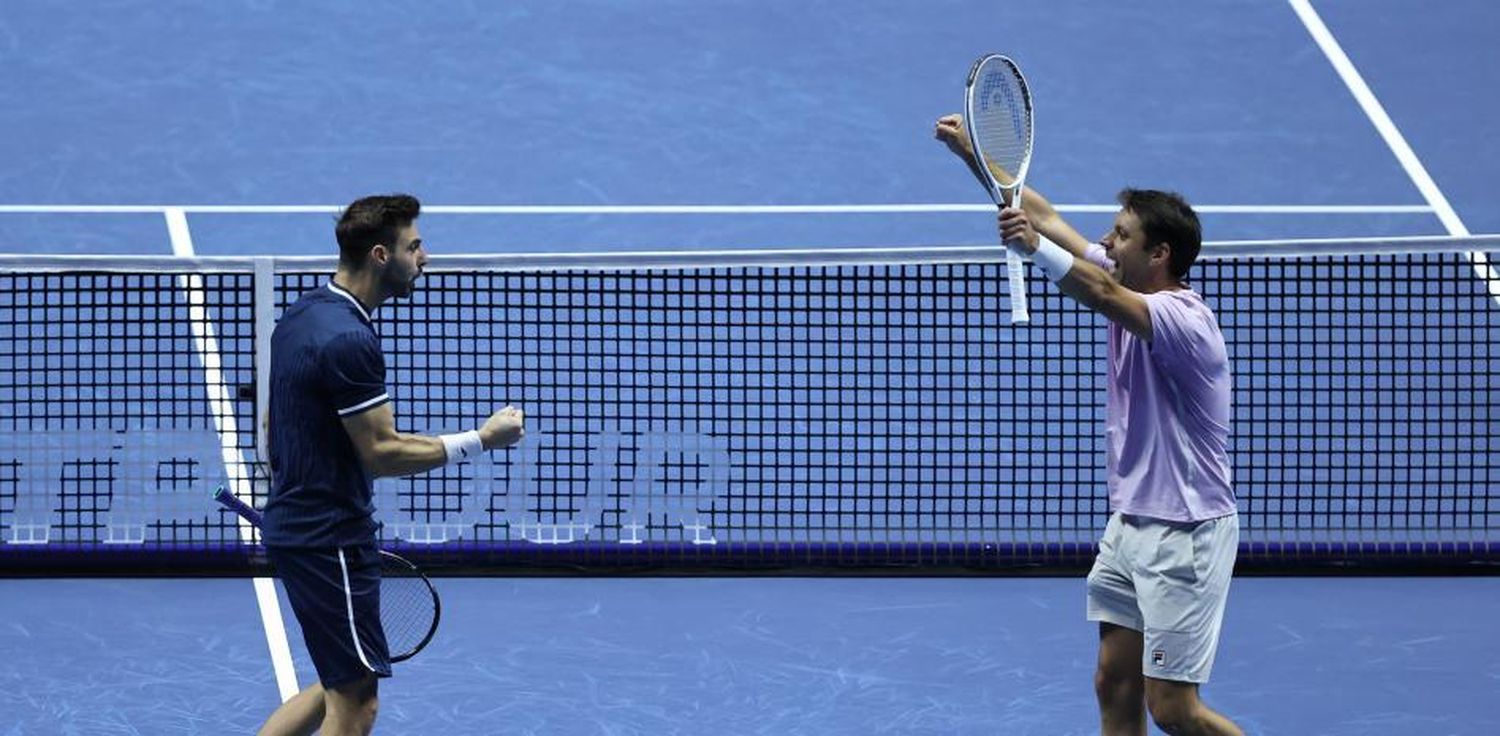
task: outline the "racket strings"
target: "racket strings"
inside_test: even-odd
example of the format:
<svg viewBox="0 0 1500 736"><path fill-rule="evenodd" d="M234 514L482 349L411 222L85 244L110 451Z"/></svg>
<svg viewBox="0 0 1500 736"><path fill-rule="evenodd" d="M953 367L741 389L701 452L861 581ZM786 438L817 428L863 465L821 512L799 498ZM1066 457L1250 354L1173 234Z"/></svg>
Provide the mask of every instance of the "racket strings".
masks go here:
<svg viewBox="0 0 1500 736"><path fill-rule="evenodd" d="M427 638L435 622L437 612L433 592L425 579L408 565L396 560L387 559L384 566L380 590L380 616L388 647L393 659L412 654Z"/></svg>
<svg viewBox="0 0 1500 736"><path fill-rule="evenodd" d="M1021 175L1020 168L1029 157L1031 142L1031 120L1025 102L1026 94L1017 78L1009 69L997 64L993 70L981 70L978 93L973 105L971 125L980 151L987 161L1013 177Z"/></svg>

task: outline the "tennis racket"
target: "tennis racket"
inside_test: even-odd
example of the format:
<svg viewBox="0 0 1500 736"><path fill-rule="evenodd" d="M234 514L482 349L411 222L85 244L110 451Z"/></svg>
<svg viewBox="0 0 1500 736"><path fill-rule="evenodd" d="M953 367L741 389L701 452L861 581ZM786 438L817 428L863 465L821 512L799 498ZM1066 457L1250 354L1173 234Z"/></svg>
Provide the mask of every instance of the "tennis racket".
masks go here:
<svg viewBox="0 0 1500 736"><path fill-rule="evenodd" d="M422 650L434 637L441 615L441 600L430 580L411 562L392 552L381 550L382 566L380 590L380 618L390 654L390 661L397 662L409 659ZM221 486L215 492L214 499L259 529L261 525L261 514Z"/></svg>
<svg viewBox="0 0 1500 736"><path fill-rule="evenodd" d="M1029 89L1017 65L1009 58L996 54L987 54L976 60L969 74L965 91L965 119L975 158L971 167L998 207L1020 207L1023 186L1033 149L1033 103ZM1026 284L1022 259L1007 247L1007 267L1011 300L1011 323L1027 323L1029 319L1026 297Z"/></svg>

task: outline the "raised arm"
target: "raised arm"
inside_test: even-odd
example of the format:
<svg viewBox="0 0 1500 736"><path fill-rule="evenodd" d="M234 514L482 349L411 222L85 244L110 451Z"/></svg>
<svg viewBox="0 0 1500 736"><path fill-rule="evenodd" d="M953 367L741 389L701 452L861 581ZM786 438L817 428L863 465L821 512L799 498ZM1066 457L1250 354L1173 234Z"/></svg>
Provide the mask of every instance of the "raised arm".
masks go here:
<svg viewBox="0 0 1500 736"><path fill-rule="evenodd" d="M1092 243L1069 224L1043 195L1030 187L1024 187L1021 199L1021 204L1035 230L1063 248L1077 258L1082 258Z"/></svg>
<svg viewBox="0 0 1500 736"><path fill-rule="evenodd" d="M1060 214L1045 196L1028 186L1024 188L1021 198L1022 207L1035 229L1080 259L1090 244L1089 240L1076 231ZM966 164L974 176L984 183L983 177L961 115L951 114L939 118L936 124L935 137L946 144L949 149ZM1012 174L989 162L992 172L999 182L1013 181Z"/></svg>
<svg viewBox="0 0 1500 736"><path fill-rule="evenodd" d="M999 221L1000 236L1013 247L1030 254L1034 262L1062 292L1120 325L1148 342L1152 339L1152 327L1149 307L1143 295L1123 285L1110 273L1076 253L1061 248L1061 244L1051 247L1040 240L1027 211L1010 208L1001 211Z"/></svg>

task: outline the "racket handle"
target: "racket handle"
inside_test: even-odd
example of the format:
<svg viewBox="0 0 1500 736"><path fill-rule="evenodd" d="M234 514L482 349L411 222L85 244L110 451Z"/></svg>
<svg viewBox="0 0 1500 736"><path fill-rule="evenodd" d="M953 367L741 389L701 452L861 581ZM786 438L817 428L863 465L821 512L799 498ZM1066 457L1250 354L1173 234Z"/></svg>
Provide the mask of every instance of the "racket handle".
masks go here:
<svg viewBox="0 0 1500 736"><path fill-rule="evenodd" d="M1027 305L1027 291L1024 267L1021 258L1013 251L1007 248L1006 258L1011 304L1011 324L1023 324L1029 322L1029 313Z"/></svg>
<svg viewBox="0 0 1500 736"><path fill-rule="evenodd" d="M234 512L257 528L260 528L262 519L261 514L253 508L235 496L221 485L216 490L213 497L215 501Z"/></svg>

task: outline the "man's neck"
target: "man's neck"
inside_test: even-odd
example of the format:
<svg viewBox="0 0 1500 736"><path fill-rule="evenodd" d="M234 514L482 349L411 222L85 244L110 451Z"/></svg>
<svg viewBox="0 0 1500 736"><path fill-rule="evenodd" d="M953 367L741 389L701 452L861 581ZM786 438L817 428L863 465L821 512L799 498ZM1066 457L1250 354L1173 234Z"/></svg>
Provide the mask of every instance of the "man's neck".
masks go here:
<svg viewBox="0 0 1500 736"><path fill-rule="evenodd" d="M1177 290L1187 288L1185 283L1167 276L1154 279L1148 284L1142 285L1142 288L1137 289L1138 292L1147 294L1163 291Z"/></svg>
<svg viewBox="0 0 1500 736"><path fill-rule="evenodd" d="M344 289L354 296L371 316L383 300L384 296L381 292L378 280L375 274L368 270L353 271L341 265L338 269L333 280L335 284Z"/></svg>

